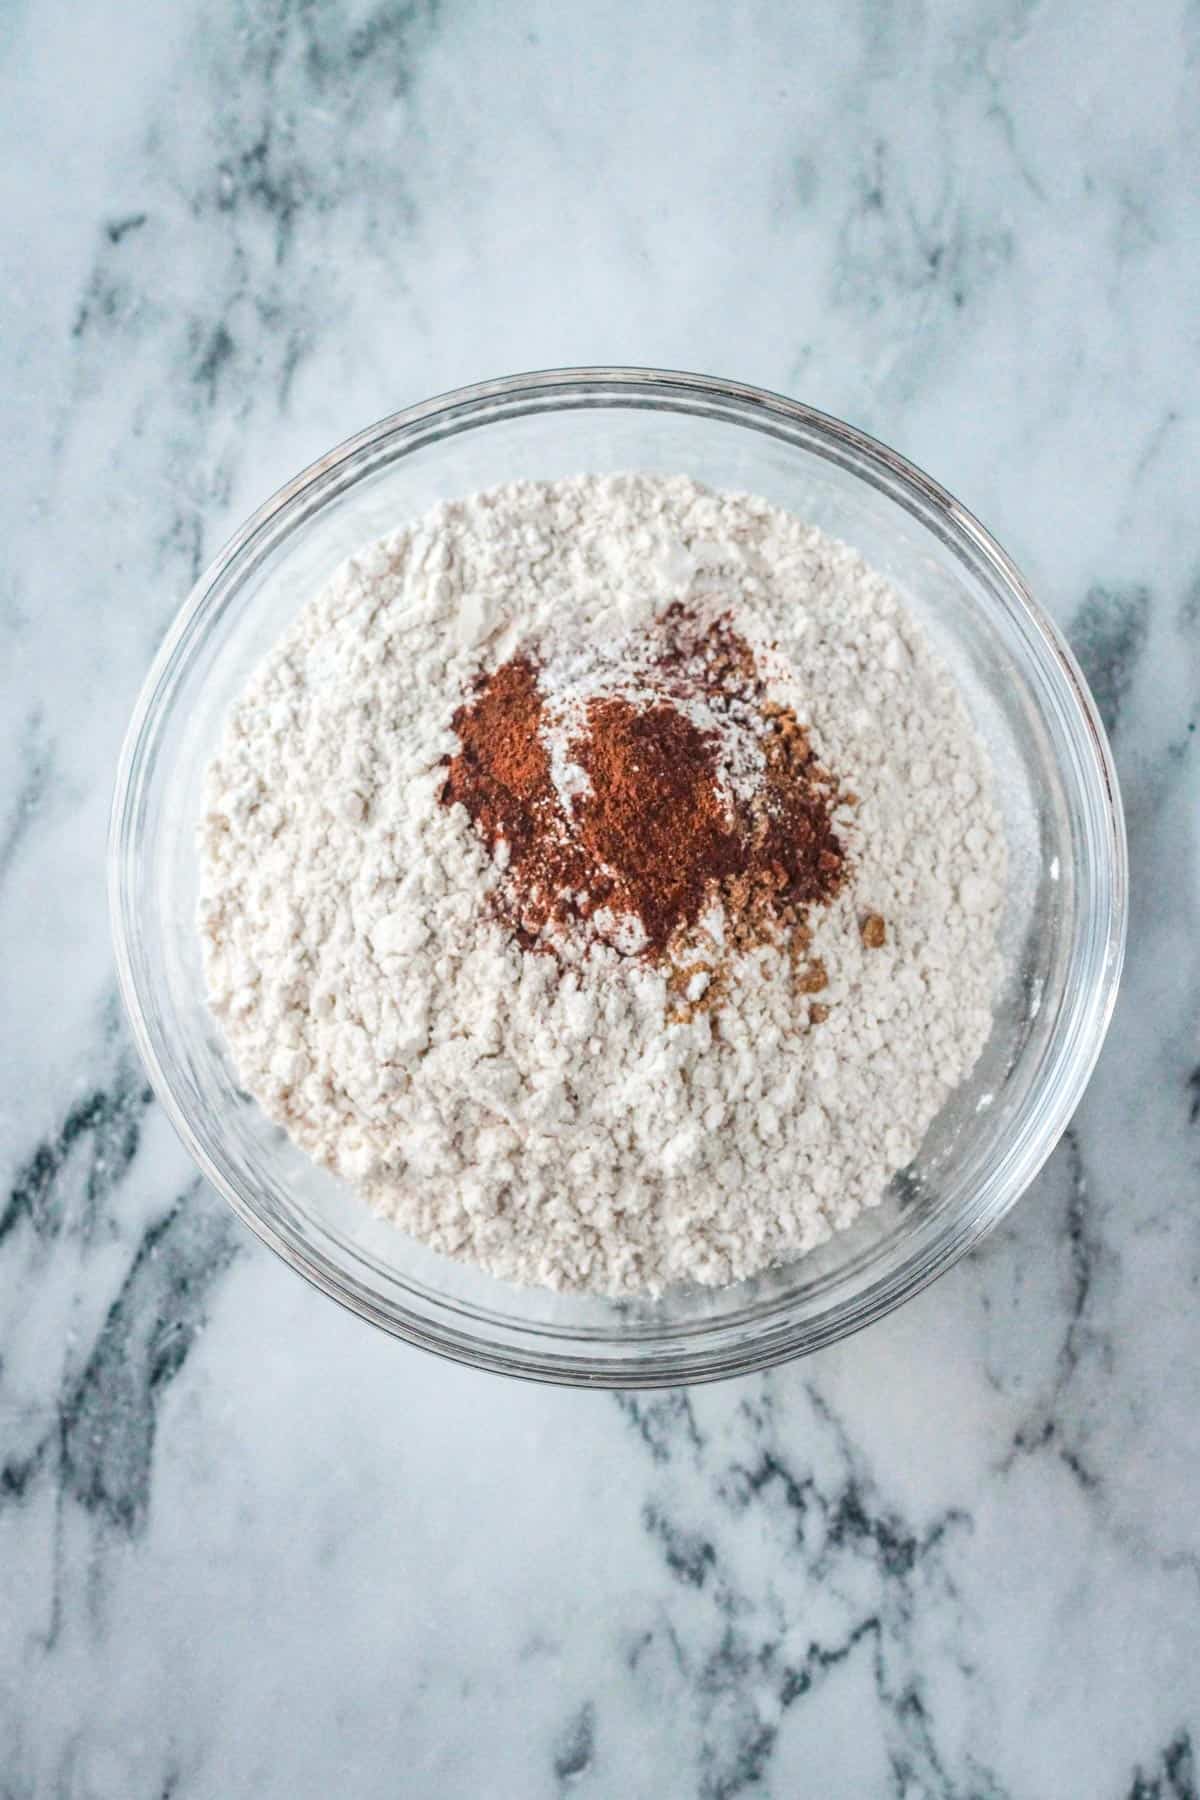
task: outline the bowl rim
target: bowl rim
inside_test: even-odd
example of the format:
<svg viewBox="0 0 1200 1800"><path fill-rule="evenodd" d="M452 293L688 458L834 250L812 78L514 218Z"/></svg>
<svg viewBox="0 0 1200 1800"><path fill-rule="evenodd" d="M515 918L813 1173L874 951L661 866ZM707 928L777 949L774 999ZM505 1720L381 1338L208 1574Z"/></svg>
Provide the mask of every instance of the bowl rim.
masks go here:
<svg viewBox="0 0 1200 1800"><path fill-rule="evenodd" d="M118 760L108 831L108 899L119 988L139 1053L170 1123L201 1172L258 1238L325 1294L390 1335L467 1366L559 1385L636 1389L708 1381L769 1368L861 1330L928 1286L990 1232L1033 1181L1060 1138L1091 1077L1112 1017L1124 958L1128 908L1128 869L1125 824L1111 748L1085 678L1061 631L1039 606L1014 562L982 523L947 490L904 456L853 425L772 390L724 378L650 367L595 365L520 373L451 389L384 417L333 447L278 489L229 537L196 580L160 645L137 696ZM832 1314L769 1331L734 1350L694 1348L683 1334L656 1346L656 1362L490 1346L450 1325L374 1304L265 1217L221 1170L198 1135L158 1052L139 988L128 882L127 834L148 776L148 757L161 694L224 576L291 507L336 480L338 472L360 455L440 421L455 431L469 428L494 402L528 403L522 411L554 410L555 396L597 406L675 398L684 409L727 420L731 401L759 416L746 422L769 430L769 420L813 434L820 450L864 463L919 500L967 543L1005 593L1075 724L1104 835L1102 943L1088 1006L1076 1007L1073 1054L1059 1053L1052 1101L1012 1180L1004 1204L961 1223L915 1266L902 1262L857 1296L849 1317ZM694 1331L701 1339L721 1326L701 1324Z"/></svg>

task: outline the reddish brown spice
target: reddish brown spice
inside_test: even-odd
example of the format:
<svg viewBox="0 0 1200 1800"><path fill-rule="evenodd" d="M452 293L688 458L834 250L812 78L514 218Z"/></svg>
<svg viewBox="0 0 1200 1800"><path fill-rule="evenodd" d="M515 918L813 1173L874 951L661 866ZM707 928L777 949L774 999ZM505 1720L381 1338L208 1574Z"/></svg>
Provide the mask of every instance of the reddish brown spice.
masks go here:
<svg viewBox="0 0 1200 1800"><path fill-rule="evenodd" d="M703 908L710 884L738 872L744 851L736 825L729 818L718 791L714 752L705 734L666 700L640 712L624 697L593 699L587 710L588 734L571 745L571 754L590 779L592 792L576 797L572 807L578 840L598 868L612 871L617 885L608 905L640 919L650 953L662 952L678 927L693 924Z"/></svg>
<svg viewBox="0 0 1200 1800"><path fill-rule="evenodd" d="M463 803L489 847L495 850L502 840L508 844L512 864L520 864L534 847L539 819L549 824L558 806L550 775L549 759L539 733L542 710L536 672L529 660L516 658L496 670L481 686L475 701L456 710L452 723L462 749L450 762L442 797L444 804Z"/></svg>
<svg viewBox="0 0 1200 1800"><path fill-rule="evenodd" d="M844 855L832 823L838 785L818 764L791 710L768 704L752 651L724 619L704 627L681 607L672 607L655 628L650 701L638 704L619 692L590 699L584 729L569 745L570 758L587 776L588 788L565 806L554 786L543 730L546 708L534 659L520 655L487 676L452 720L461 748L448 762L442 802L463 804L493 854L506 847L507 865L496 896L501 915L526 947L554 948L555 931L603 910L639 921L645 956L661 958L671 946L686 954L689 934L714 899L723 904L732 948L746 948L791 930L796 954L807 948L804 909L833 897L844 876ZM750 801L733 802L719 780L717 733L701 730L681 707L697 694L736 731L748 733L762 751L763 777ZM820 991L825 975L814 966L797 972L803 992Z"/></svg>

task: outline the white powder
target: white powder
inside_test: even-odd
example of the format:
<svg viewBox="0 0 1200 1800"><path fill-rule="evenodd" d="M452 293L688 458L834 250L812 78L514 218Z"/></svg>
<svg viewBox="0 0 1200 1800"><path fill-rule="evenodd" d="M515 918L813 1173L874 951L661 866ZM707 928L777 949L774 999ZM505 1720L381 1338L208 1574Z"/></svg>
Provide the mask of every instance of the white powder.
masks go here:
<svg viewBox="0 0 1200 1800"><path fill-rule="evenodd" d="M912 1159L934 1114L975 1062L990 1029L1005 856L983 755L953 684L886 583L846 548L756 498L711 492L683 478L636 475L513 485L445 506L352 559L301 615L238 701L209 777L201 913L209 991L244 1084L310 1155L350 1181L403 1231L514 1282L618 1292L733 1281L810 1249L879 1200L891 1175ZM500 876L463 809L439 804L446 758L459 748L449 721L475 680L533 641L540 645L551 691L576 691L612 663L612 645L674 603L727 610L768 673L771 697L794 709L821 760L860 801L838 820L853 872L837 899L809 919L830 984L818 997L797 996L787 955L768 946L741 956L720 1009L670 1025L665 971L599 943L568 948L566 965L517 948L487 902ZM569 794L585 776L566 761L569 721L558 735L557 782ZM865 948L860 927L869 912L887 921L884 947ZM725 766L724 780L744 784L756 771Z"/></svg>

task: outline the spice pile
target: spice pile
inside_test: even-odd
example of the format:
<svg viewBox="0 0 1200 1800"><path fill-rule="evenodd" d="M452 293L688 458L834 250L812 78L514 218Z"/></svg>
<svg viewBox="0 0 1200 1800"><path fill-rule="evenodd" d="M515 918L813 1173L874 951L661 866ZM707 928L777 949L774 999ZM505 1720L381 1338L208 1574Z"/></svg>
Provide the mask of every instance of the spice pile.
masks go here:
<svg viewBox="0 0 1200 1800"><path fill-rule="evenodd" d="M792 709L771 702L751 648L723 616L707 622L675 603L642 632L619 640L572 681L544 679L541 658L526 651L481 678L473 698L455 712L452 725L462 747L449 762L442 803L462 805L505 874L493 897L497 913L525 949L553 952L568 932L583 926L621 951L672 965L668 985L676 999L713 1004L716 942L738 952L786 936L794 960L806 948L805 908L830 901L842 883L846 858L833 824L838 784L818 763Z"/></svg>
<svg viewBox="0 0 1200 1800"><path fill-rule="evenodd" d="M202 842L201 926L210 997L245 1087L314 1159L354 1184L376 1210L431 1248L516 1282L623 1294L738 1280L811 1249L880 1201L892 1176L914 1158L934 1114L976 1061L990 1029L1006 862L984 757L954 685L887 584L847 549L758 499L710 492L683 478L636 475L513 485L445 506L353 558L303 612L239 698L209 778Z"/></svg>

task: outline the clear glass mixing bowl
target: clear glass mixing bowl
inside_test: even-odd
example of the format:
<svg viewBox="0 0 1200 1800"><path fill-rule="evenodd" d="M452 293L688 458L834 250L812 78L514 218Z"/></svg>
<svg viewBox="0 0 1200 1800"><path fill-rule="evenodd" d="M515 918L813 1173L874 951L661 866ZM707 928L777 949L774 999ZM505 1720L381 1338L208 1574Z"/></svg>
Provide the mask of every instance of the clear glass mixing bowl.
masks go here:
<svg viewBox="0 0 1200 1800"><path fill-rule="evenodd" d="M255 514L196 583L142 689L121 758L110 838L110 893L120 979L139 1047L163 1106L205 1175L260 1237L326 1293L399 1337L480 1367L549 1380L604 1386L660 1385L742 1373L815 1349L872 1321L925 1286L1000 1221L1046 1160L1086 1085L1111 1015L1123 951L1127 881L1123 824L1109 747L1076 663L1003 551L952 497L905 460L853 428L782 397L726 381L667 372L598 368L513 377L452 393L383 420L305 470ZM205 1000L195 920L198 875L194 836L205 767L231 700L295 612L353 550L441 500L516 478L634 469L685 473L717 487L757 492L850 544L898 588L954 671L994 762L1013 868L1004 938L1008 972L990 1041L970 1081L954 1094L882 1204L815 1253L745 1284L634 1303L519 1289L439 1257L373 1217L348 1188L308 1162L243 1092Z"/></svg>

